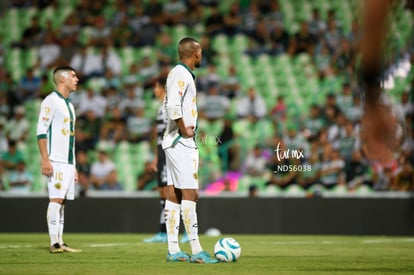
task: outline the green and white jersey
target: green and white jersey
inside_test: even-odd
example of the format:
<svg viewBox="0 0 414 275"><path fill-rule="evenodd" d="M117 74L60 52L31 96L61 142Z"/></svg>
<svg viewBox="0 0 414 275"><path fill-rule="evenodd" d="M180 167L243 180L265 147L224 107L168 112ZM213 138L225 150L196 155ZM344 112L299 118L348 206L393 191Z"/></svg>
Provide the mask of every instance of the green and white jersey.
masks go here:
<svg viewBox="0 0 414 275"><path fill-rule="evenodd" d="M180 135L177 123L174 121L177 119L182 118L186 127L191 126L197 127L197 120L198 114L197 110L196 93L195 77L191 70L184 63L178 63L170 72L167 78L166 89L167 95L166 99L167 119L167 126L164 135L162 147L165 149L173 146L178 142L179 142L188 147L196 148L195 138L184 138Z"/></svg>
<svg viewBox="0 0 414 275"><path fill-rule="evenodd" d="M75 164L75 121L76 119L74 107L69 98L65 99L59 92L54 91L42 101L37 126L37 139L47 138L48 142L48 148L49 160L69 164Z"/></svg>

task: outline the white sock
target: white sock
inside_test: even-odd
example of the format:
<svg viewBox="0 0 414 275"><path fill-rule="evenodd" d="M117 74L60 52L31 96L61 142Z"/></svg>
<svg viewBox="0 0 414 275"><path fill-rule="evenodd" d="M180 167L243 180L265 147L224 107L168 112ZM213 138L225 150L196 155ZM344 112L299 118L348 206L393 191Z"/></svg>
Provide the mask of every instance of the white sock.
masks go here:
<svg viewBox="0 0 414 275"><path fill-rule="evenodd" d="M47 211L47 216L48 230L50 238L50 241L51 245L52 245L59 242L58 235L59 231L59 227L60 213L61 204L53 202L49 202L48 208Z"/></svg>
<svg viewBox="0 0 414 275"><path fill-rule="evenodd" d="M170 254L174 254L179 252L180 248L178 242L179 229L180 221L180 208L181 208L180 204L175 203L168 200L166 200L164 214L165 212L165 217L167 233L168 243L168 250Z"/></svg>
<svg viewBox="0 0 414 275"><path fill-rule="evenodd" d="M198 232L198 226L196 208L196 202L187 200L182 200L181 209L181 210L183 221L184 226L188 236L193 255L198 253L202 251L202 249L201 245L199 241Z"/></svg>
<svg viewBox="0 0 414 275"><path fill-rule="evenodd" d="M64 219L64 207L65 207L62 203L60 210L59 228L58 233L58 238L59 244L63 244L64 243L63 238Z"/></svg>

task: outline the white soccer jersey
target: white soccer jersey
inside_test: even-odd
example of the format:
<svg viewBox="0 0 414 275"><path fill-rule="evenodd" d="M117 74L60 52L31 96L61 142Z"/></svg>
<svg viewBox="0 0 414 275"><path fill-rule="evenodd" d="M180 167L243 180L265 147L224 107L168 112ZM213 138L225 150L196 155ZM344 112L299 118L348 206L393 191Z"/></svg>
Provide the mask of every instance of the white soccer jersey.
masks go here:
<svg viewBox="0 0 414 275"><path fill-rule="evenodd" d="M168 117L166 130L164 136L162 147L165 149L174 146L177 142L181 142L184 146L196 148L195 138L185 138L180 135L178 126L174 120L182 118L186 127L193 125L197 129L197 118L198 114L197 109L196 94L195 77L191 70L184 63L178 63L170 72L167 79L166 88L167 94L166 101L167 117Z"/></svg>
<svg viewBox="0 0 414 275"><path fill-rule="evenodd" d="M70 164L75 164L75 123L76 119L75 112L73 105L69 99L65 99L60 93L54 91L43 100L41 104L37 127L37 139L48 138L48 149L49 159L53 161Z"/></svg>

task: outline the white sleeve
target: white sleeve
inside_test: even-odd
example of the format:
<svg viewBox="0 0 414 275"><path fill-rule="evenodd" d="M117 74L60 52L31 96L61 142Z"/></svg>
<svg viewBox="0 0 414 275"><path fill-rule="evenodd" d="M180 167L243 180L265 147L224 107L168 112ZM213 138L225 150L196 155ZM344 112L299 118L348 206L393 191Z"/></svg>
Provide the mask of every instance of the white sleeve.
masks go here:
<svg viewBox="0 0 414 275"><path fill-rule="evenodd" d="M189 83L185 76L181 74L177 70L173 70L170 74L167 80L167 114L169 119L174 120L178 119L183 117L182 110L182 101L185 91L189 84Z"/></svg>
<svg viewBox="0 0 414 275"><path fill-rule="evenodd" d="M38 119L37 128L37 137L38 139L47 137L47 134L55 113L55 105L57 104L53 104L53 101L51 97L46 97L42 102L40 107L40 111Z"/></svg>

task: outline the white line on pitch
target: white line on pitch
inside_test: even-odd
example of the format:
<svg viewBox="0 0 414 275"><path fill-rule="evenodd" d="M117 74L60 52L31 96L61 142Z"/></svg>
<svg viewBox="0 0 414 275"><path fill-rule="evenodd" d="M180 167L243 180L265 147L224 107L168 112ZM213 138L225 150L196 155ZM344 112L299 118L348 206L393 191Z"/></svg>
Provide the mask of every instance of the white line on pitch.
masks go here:
<svg viewBox="0 0 414 275"><path fill-rule="evenodd" d="M331 245L345 243L348 241L339 241L325 240L321 240L319 241L286 241L272 242L272 244L279 245L301 245L314 244ZM364 244L389 243L391 243L400 242L398 243L414 242L414 238L404 238L402 239L369 239L361 240L360 242Z"/></svg>
<svg viewBox="0 0 414 275"><path fill-rule="evenodd" d="M103 247L107 247L126 246L137 246L142 245L139 243L100 243L102 244L97 244L81 245L84 247L91 247L96 248ZM1 244L0 249L16 249L27 248L31 248L34 246L30 245L15 245L12 244L8 245L2 245Z"/></svg>
<svg viewBox="0 0 414 275"><path fill-rule="evenodd" d="M414 238L407 238L403 239L372 239L360 241L363 243L369 244L382 243L400 242L414 242Z"/></svg>
<svg viewBox="0 0 414 275"><path fill-rule="evenodd" d="M0 249L11 249L26 248L30 248L33 246L31 245L2 245L4 246L0 246Z"/></svg>
<svg viewBox="0 0 414 275"><path fill-rule="evenodd" d="M85 246L88 247L95 247L93 248L100 247L109 247L122 246L129 245L131 244L123 243L104 243L100 244L90 244Z"/></svg>
<svg viewBox="0 0 414 275"><path fill-rule="evenodd" d="M93 244L83 245L85 247L91 247L95 248L104 247L108 247L125 246L137 246L144 245L146 244L142 243L136 242L138 243L97 243ZM148 245L147 243L146 245Z"/></svg>
<svg viewBox="0 0 414 275"><path fill-rule="evenodd" d="M317 242L313 241L281 241L279 242L272 242L272 244L281 245L295 245L310 244L314 244Z"/></svg>

